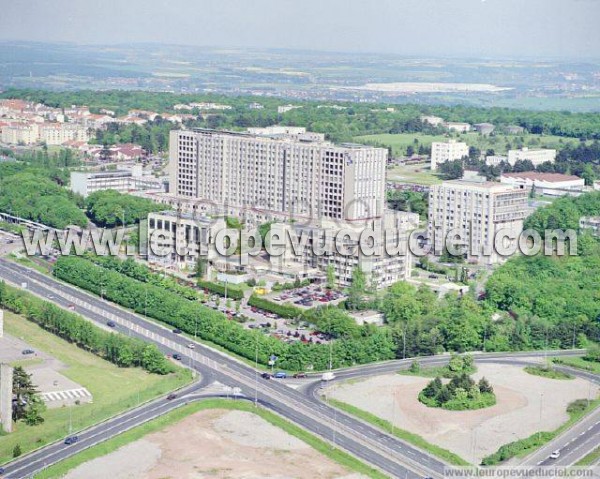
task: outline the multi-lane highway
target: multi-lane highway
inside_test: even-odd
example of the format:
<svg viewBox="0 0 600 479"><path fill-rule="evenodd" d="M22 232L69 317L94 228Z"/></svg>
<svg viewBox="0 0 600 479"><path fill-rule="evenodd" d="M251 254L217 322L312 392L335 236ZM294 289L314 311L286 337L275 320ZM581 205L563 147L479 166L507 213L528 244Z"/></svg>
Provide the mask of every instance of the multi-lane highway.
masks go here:
<svg viewBox="0 0 600 479"><path fill-rule="evenodd" d="M199 398L200 391L208 382L217 381L228 386L240 388L245 396L280 414L329 442L335 441L335 445L393 477L414 478L426 476L442 477L445 464L440 460L364 422L332 408L322 402L315 393L318 381L304 391L291 388L278 381L266 381L258 377L257 371L238 360L201 344L192 351L186 347L190 340L172 333L169 329L71 286L20 265L0 259L0 278L15 284L26 283L29 291L64 307L74 305L78 313L90 320L103 325L110 319L117 323L117 329L126 334L134 335L155 343L165 352L178 352L184 356L184 362L201 373L202 382L191 387L185 399L181 396L175 402L157 401L130 412L139 423L163 413L186 401ZM9 478L29 477L34 471L71 455L88 442L81 441L77 447L55 444L20 459L6 468ZM411 360L382 363L340 370L336 375L341 379L389 373L409 365ZM121 424L118 418L98 425L82 434L82 438L93 436L92 440L101 440L119 434L136 422L131 419ZM477 356L477 361L505 361L516 364L534 353L513 354L488 354ZM447 357L420 358L424 365L442 364L447 361ZM580 437L580 441L590 440L590 431ZM573 354L573 352L559 352L558 354ZM597 381L599 377L590 375Z"/></svg>
<svg viewBox="0 0 600 479"><path fill-rule="evenodd" d="M335 445L391 476L414 479L425 476L442 477L444 466L443 462L404 442L344 413L337 412L313 397L309 397L277 381L263 381L254 369L222 353L200 344L193 350L186 349L189 339L174 334L168 329L91 295L24 266L0 259L0 278L17 285L26 283L29 291L65 307L75 303L77 313L93 321L104 325L108 319L114 320L122 330L127 329L126 334L134 334L154 342L165 351L178 351L193 368L208 372L215 379L224 384L240 388L246 396L257 399L267 407L281 414L290 420L328 441L335 439ZM54 460L61 459L60 455L54 454ZM117 428L112 434L119 433Z"/></svg>

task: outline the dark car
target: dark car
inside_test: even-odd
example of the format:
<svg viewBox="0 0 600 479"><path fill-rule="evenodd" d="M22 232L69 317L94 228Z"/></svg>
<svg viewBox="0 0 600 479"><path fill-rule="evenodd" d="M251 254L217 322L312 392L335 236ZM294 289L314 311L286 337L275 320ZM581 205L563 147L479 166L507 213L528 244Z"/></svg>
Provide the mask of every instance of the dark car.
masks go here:
<svg viewBox="0 0 600 479"><path fill-rule="evenodd" d="M265 379L270 379L271 377L271 375L269 373L265 372L261 374L261 377Z"/></svg>
<svg viewBox="0 0 600 479"><path fill-rule="evenodd" d="M181 361L182 360L182 356L178 353L175 353L172 355L173 359Z"/></svg>
<svg viewBox="0 0 600 479"><path fill-rule="evenodd" d="M107 326L111 327L112 328L116 327L116 323L114 321L110 320L106 322Z"/></svg>
<svg viewBox="0 0 600 479"><path fill-rule="evenodd" d="M175 334L180 334L183 332L178 328L176 328L171 331Z"/></svg>
<svg viewBox="0 0 600 479"><path fill-rule="evenodd" d="M30 349L24 349L23 351L22 349L22 354L25 355L29 355L34 354L34 350Z"/></svg>
<svg viewBox="0 0 600 479"><path fill-rule="evenodd" d="M0 467L0 474L4 474L5 473L5 469L2 467Z"/></svg>
<svg viewBox="0 0 600 479"><path fill-rule="evenodd" d="M70 436L65 439L64 444L69 445L76 444L74 443L78 442L78 436L74 435L76 436Z"/></svg>
<svg viewBox="0 0 600 479"><path fill-rule="evenodd" d="M168 400L172 400L176 398L177 398L177 394L173 393L172 393L168 395L166 399Z"/></svg>
<svg viewBox="0 0 600 479"><path fill-rule="evenodd" d="M307 377L306 373L302 372L298 372L293 375L294 378L305 378Z"/></svg>

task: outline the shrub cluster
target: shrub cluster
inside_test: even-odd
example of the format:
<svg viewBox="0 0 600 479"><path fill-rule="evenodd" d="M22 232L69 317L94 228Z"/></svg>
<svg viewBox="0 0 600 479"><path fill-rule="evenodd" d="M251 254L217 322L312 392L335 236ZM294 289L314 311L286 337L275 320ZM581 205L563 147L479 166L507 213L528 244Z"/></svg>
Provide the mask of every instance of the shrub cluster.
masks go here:
<svg viewBox="0 0 600 479"><path fill-rule="evenodd" d="M452 378L448 384L444 385L439 377L431 381L419 395L419 400L426 405L430 407L439 407L451 410L458 410L479 409L490 406L495 404L496 400L492 387L484 377L477 383L465 373Z"/></svg>

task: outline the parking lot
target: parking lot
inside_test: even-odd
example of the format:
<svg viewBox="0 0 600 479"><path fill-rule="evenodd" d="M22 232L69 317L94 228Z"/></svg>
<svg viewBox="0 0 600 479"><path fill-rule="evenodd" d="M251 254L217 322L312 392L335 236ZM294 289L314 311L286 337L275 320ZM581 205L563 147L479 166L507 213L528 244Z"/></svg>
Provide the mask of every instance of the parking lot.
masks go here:
<svg viewBox="0 0 600 479"><path fill-rule="evenodd" d="M269 294L267 298L280 303L289 303L301 308L308 308L331 304L337 304L347 298L343 293L336 290L330 290L324 287L317 285L311 285L306 287Z"/></svg>
<svg viewBox="0 0 600 479"><path fill-rule="evenodd" d="M217 295L213 295L205 302L206 306L224 313L232 320L240 322L245 328L257 330L287 343L299 342L320 344L329 342L330 338L325 334L310 328L309 324L303 321L296 324L295 320L283 318L276 314L243 303L237 312L234 308L227 308L222 297L217 305ZM344 299L340 292L326 297L328 301L319 301L320 295L327 294L314 287L312 288L301 288L283 293L286 299L281 298L278 302L273 297L281 297L282 293L272 293L266 297L273 301L281 303L296 301L310 297L317 298L311 300L314 308L318 305L335 304ZM307 309L311 306L305 305L303 308Z"/></svg>

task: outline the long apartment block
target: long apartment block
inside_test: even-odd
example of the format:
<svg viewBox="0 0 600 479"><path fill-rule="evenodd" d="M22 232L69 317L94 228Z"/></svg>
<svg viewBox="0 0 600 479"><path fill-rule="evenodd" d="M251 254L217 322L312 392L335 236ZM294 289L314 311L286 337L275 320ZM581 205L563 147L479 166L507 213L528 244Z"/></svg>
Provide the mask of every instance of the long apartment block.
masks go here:
<svg viewBox="0 0 600 479"><path fill-rule="evenodd" d="M385 205L385 168L387 157L387 149L353 144L333 144L324 140L323 135L307 132L303 128L285 127L272 127L263 129L252 129L247 133L200 129L171 131L170 140L170 177L171 193L177 197L241 209L257 209L276 212L299 218L322 218L349 221L368 220L382 216Z"/></svg>

